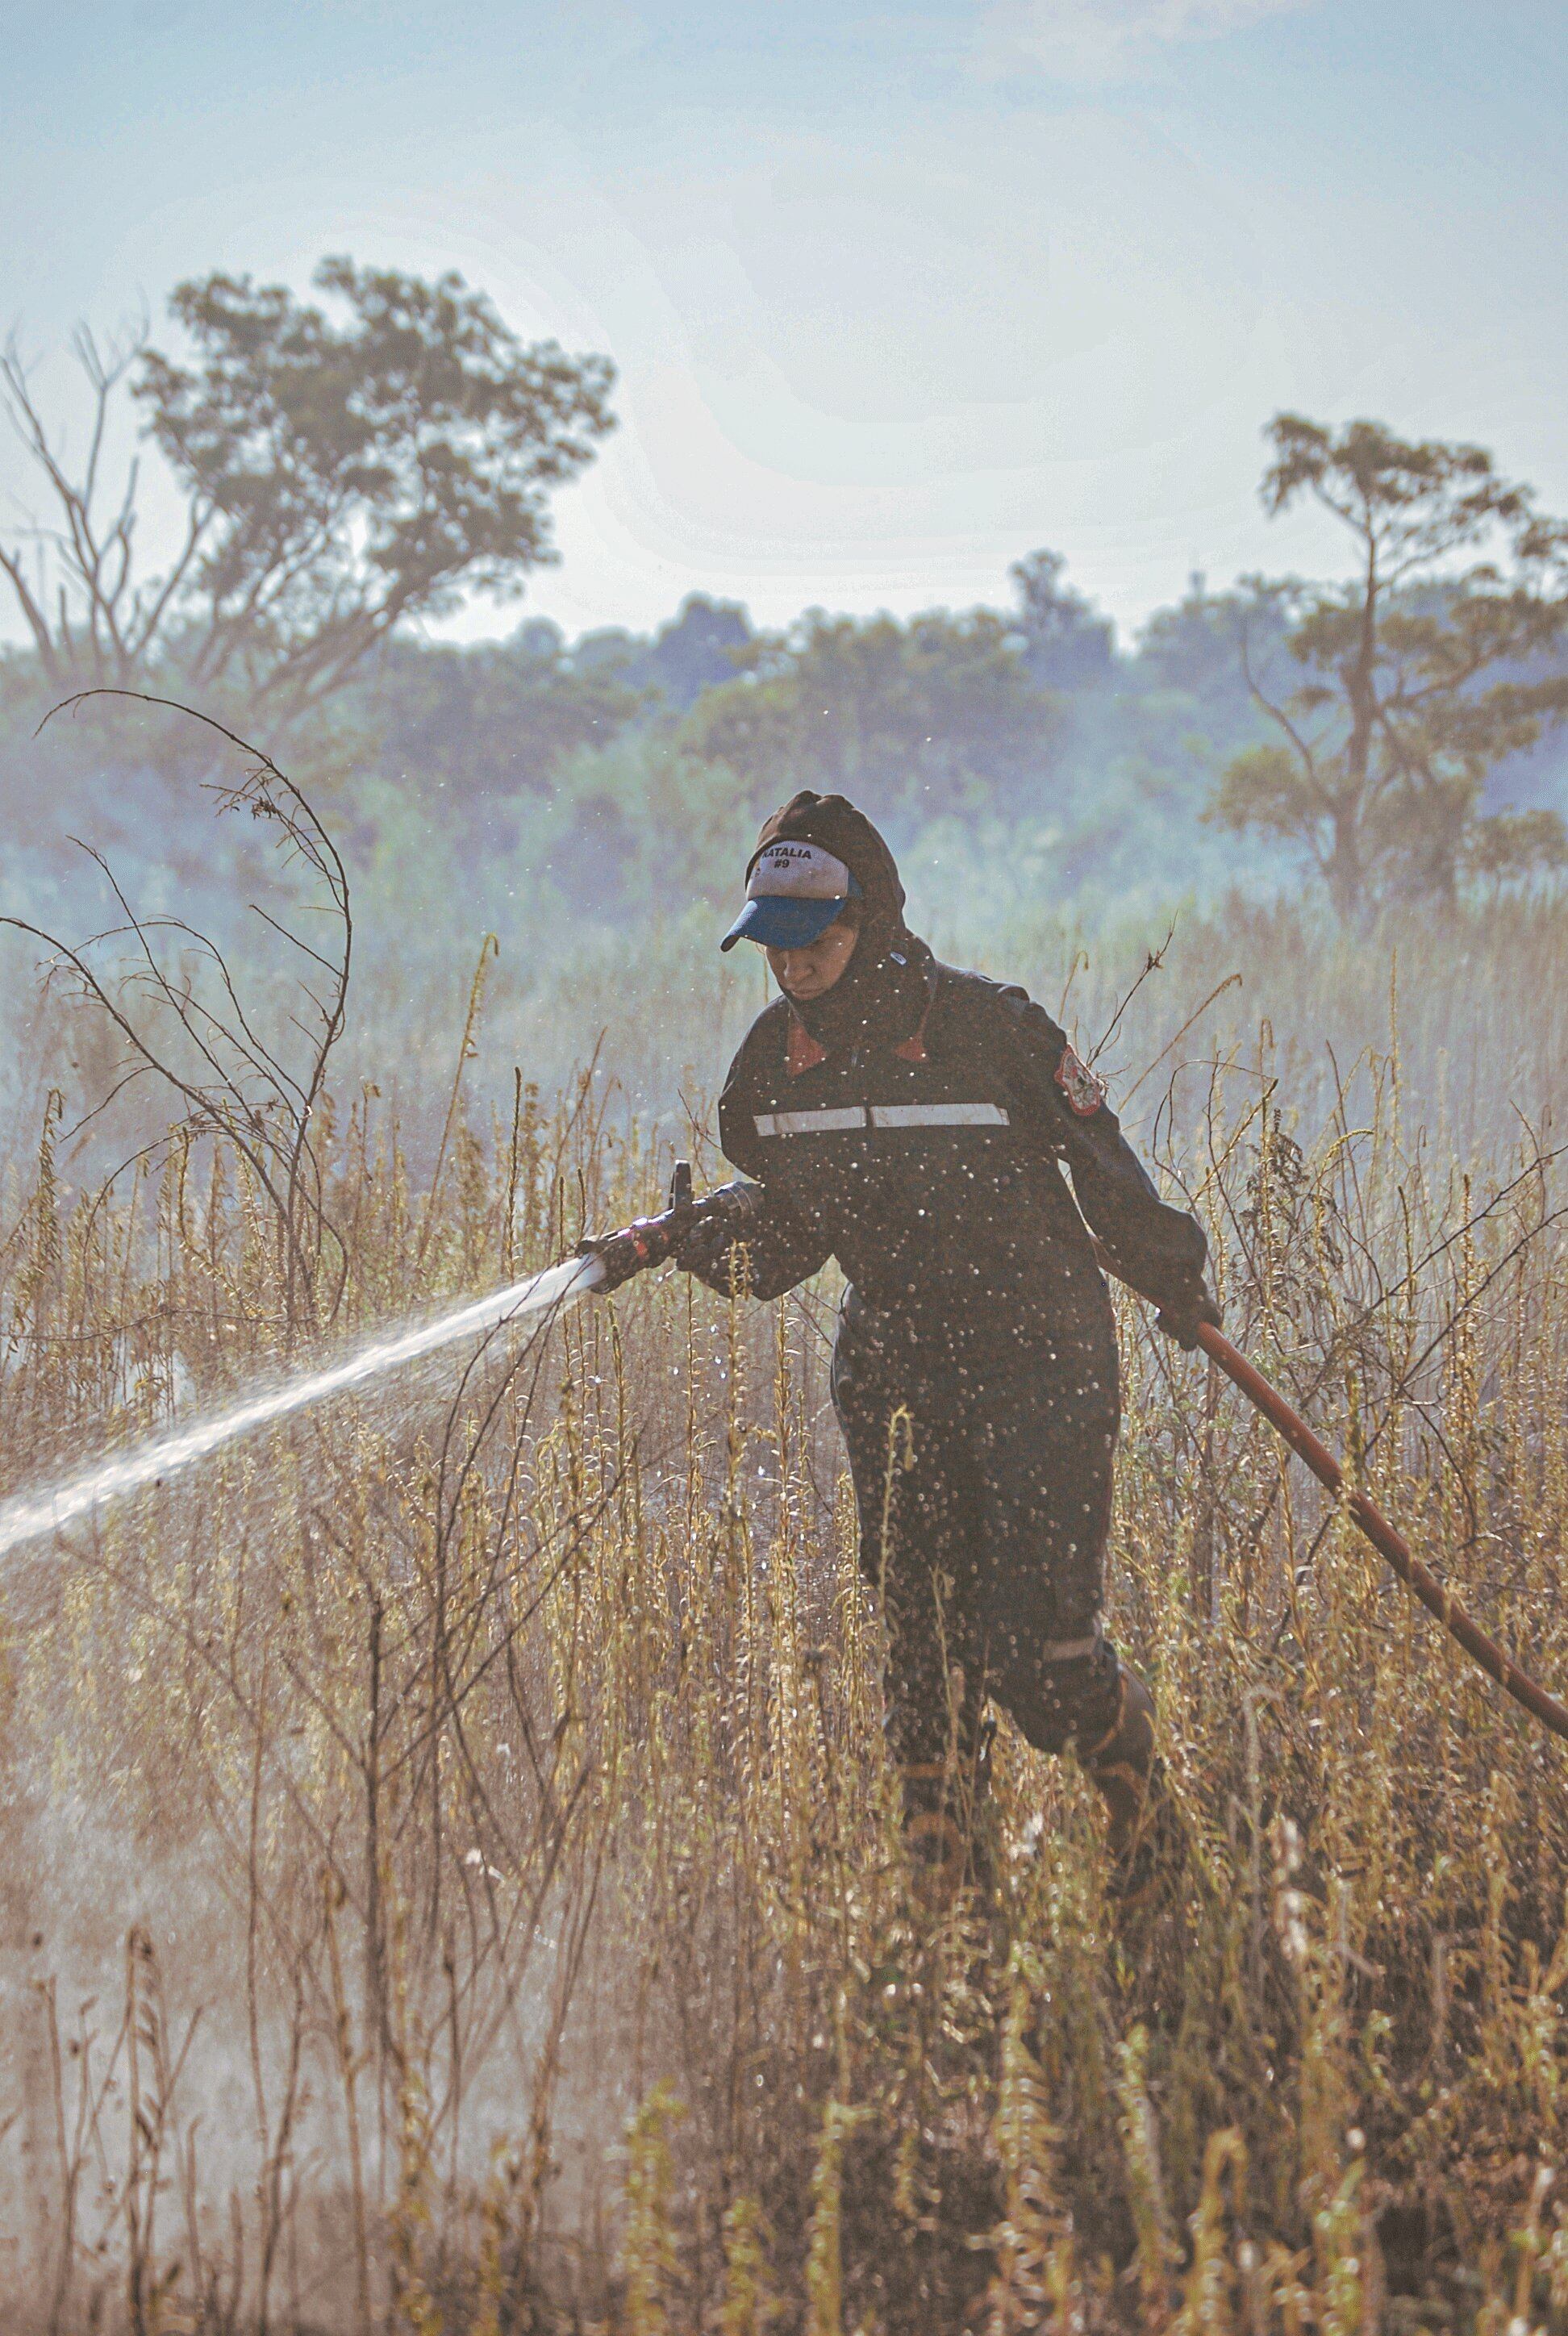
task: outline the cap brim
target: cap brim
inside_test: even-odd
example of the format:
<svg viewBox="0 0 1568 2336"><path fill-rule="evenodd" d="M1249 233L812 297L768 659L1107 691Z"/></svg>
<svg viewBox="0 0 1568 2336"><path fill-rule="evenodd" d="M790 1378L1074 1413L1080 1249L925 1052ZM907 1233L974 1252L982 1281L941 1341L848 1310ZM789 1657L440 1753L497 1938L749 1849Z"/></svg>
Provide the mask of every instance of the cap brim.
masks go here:
<svg viewBox="0 0 1568 2336"><path fill-rule="evenodd" d="M735 922L720 943L721 950L727 950L743 939L767 948L790 949L808 947L828 930L846 906L846 898L819 900L790 895L765 895L748 900Z"/></svg>

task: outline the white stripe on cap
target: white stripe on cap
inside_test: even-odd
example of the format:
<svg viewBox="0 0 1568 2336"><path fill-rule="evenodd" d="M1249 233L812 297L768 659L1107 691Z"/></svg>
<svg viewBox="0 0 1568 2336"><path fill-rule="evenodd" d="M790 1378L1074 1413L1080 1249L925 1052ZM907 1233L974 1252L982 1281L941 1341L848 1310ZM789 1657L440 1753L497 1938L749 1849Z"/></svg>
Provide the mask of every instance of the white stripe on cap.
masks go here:
<svg viewBox="0 0 1568 2336"><path fill-rule="evenodd" d="M756 1134L764 1137L850 1132L869 1127L881 1130L913 1130L932 1127L1006 1126L1011 1124L1007 1110L989 1103L956 1103L947 1104L854 1106L755 1115Z"/></svg>
<svg viewBox="0 0 1568 2336"><path fill-rule="evenodd" d="M853 889L850 871L845 863L816 844L785 840L775 842L760 854L747 883L747 898L788 897L825 900L848 898Z"/></svg>

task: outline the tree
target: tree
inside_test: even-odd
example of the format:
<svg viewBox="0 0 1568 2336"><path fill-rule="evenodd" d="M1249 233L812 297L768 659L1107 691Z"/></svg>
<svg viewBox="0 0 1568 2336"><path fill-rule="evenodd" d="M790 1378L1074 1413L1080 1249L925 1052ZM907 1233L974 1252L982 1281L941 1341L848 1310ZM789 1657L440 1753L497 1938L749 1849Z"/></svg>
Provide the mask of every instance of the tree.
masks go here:
<svg viewBox="0 0 1568 2336"><path fill-rule="evenodd" d="M1111 679L1115 666L1115 628L1112 620L1100 617L1084 594L1062 583L1066 563L1063 553L1038 549L1014 564L1009 571L1020 602L1018 627L1023 640L1025 660L1033 679L1047 687L1068 690L1096 686Z"/></svg>
<svg viewBox="0 0 1568 2336"><path fill-rule="evenodd" d="M1338 433L1293 414L1279 414L1268 428L1275 456L1261 482L1264 506L1274 516L1309 495L1346 527L1356 546L1356 574L1340 586L1274 588L1291 610L1284 647L1306 678L1287 694L1266 691L1243 630L1242 651L1250 688L1279 735L1232 758L1209 810L1222 825L1271 832L1305 849L1320 867L1339 915L1354 920L1380 889L1447 900L1466 866L1485 856L1484 782L1504 758L1531 746L1568 711L1568 676L1559 651L1568 622L1568 527L1540 516L1528 489L1503 481L1482 448L1401 439L1374 422L1355 422ZM1537 865L1559 848L1550 816L1508 831L1507 854L1531 848Z"/></svg>
<svg viewBox="0 0 1568 2336"><path fill-rule="evenodd" d="M1466 844L1466 872L1497 888L1511 883L1521 883L1540 873L1557 875L1568 868L1568 830L1560 815L1548 808L1498 812L1475 822Z"/></svg>
<svg viewBox="0 0 1568 2336"><path fill-rule="evenodd" d="M1193 573L1182 601L1154 610L1142 628L1128 675L1129 686L1140 693L1178 694L1200 709L1211 727L1244 735L1256 730L1261 718L1238 653L1244 640L1252 664L1261 671L1283 644L1290 627L1290 586L1248 579L1231 590L1211 594L1202 573Z"/></svg>
<svg viewBox="0 0 1568 2336"><path fill-rule="evenodd" d="M648 693L630 686L618 667L579 665L554 625L536 618L502 642L430 646L395 639L371 662L341 703L375 741L375 761L396 783L411 783L422 797L442 789L448 813L498 809L513 798L550 791L563 765L577 753L607 747L646 706Z"/></svg>
<svg viewBox="0 0 1568 2336"><path fill-rule="evenodd" d="M739 660L755 637L746 610L737 603L716 601L701 594L691 594L683 602L677 616L660 628L648 654L648 678L670 706L685 713L705 689L734 678Z"/></svg>
<svg viewBox="0 0 1568 2336"><path fill-rule="evenodd" d="M601 355L569 356L553 342L521 344L485 297L452 272L433 282L336 258L322 261L313 279L333 306L299 302L287 288L218 273L178 286L169 304L192 350L181 362L135 339L104 354L84 329L75 339L93 404L86 462L73 478L52 439L14 345L0 366L0 392L53 502L54 524L34 532L57 569L48 595L30 577L23 544L0 545L0 560L49 681L58 686L86 679L131 686L171 665L186 690L238 687L285 717L322 701L400 624L452 611L468 593L514 598L529 571L552 560L548 493L579 472L609 427L613 368ZM139 472L133 462L118 499L102 510L104 454L121 388L127 385L186 500L183 540L163 574L140 582L134 573Z"/></svg>
<svg viewBox="0 0 1568 2336"><path fill-rule="evenodd" d="M901 623L889 615L862 619L812 611L784 633L760 636L735 656L744 668L735 679L704 691L679 732L681 746L699 758L724 763L755 792L782 799L802 786L850 793L874 813L932 815L989 804L995 796L1018 798L1041 771L1060 725L1057 700L1032 682L1008 621L992 610L978 609L960 615L935 611Z"/></svg>
<svg viewBox="0 0 1568 2336"><path fill-rule="evenodd" d="M653 692L674 715L685 714L706 687L733 679L755 636L745 607L693 592L685 599L678 612L651 638L637 635L623 627L605 628L585 635L574 646L573 659L579 672L615 672L628 686Z"/></svg>

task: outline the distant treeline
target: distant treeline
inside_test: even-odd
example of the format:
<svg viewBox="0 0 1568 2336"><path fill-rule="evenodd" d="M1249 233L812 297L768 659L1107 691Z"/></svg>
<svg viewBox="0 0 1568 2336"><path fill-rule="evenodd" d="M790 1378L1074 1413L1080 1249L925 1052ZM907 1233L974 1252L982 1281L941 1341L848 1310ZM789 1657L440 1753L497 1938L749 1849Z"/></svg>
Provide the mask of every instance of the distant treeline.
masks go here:
<svg viewBox="0 0 1568 2336"><path fill-rule="evenodd" d="M1274 729L1247 679L1288 669L1290 615L1278 590L1258 581L1214 592L1195 574L1181 601L1154 614L1130 643L1065 579L1060 556L1039 551L1017 564L1011 608L856 618L813 610L780 633L757 630L742 605L696 594L651 634L604 628L570 641L553 623L531 618L504 639L462 647L394 637L365 657L324 708L291 724L276 751L342 827L355 862L393 898L423 890L434 863L465 868L466 903L541 891L592 924L669 912L732 886L760 816L799 785L843 789L885 822L943 906L995 891L1055 902L1212 894L1239 881L1274 891L1300 865L1289 838L1236 834L1207 816L1227 769L1269 745ZM34 735L54 695L34 656L15 650L0 662L0 800L12 845L7 904L24 869L54 874L67 829L107 845L131 877L150 867L166 881L211 852L204 822L191 827L190 785L202 777L201 743L136 708L109 706ZM1493 768L1485 801L1568 810L1568 747L1551 735ZM238 727L246 709L219 699ZM256 742L274 744L263 714Z"/></svg>
<svg viewBox="0 0 1568 2336"><path fill-rule="evenodd" d="M530 861L611 910L667 871L701 882L691 856L721 836L739 851L767 808L802 785L848 792L911 849L945 832L952 851L1004 828L1050 896L1166 881L1178 836L1185 883L1234 877L1237 842L1203 828L1199 816L1229 760L1264 735L1236 653L1237 628L1249 624L1269 652L1279 647L1282 621L1265 594L1209 594L1196 577L1182 604L1155 617L1131 649L1118 649L1111 623L1062 581L1060 560L1038 553L1016 570L1022 589L1013 608L852 618L813 610L781 633L755 630L744 607L696 595L651 636L602 629L569 642L553 625L533 619L503 643L464 648L390 644L346 691L337 719L364 741L353 795L369 818L389 794L507 856L531 844Z"/></svg>
<svg viewBox="0 0 1568 2336"><path fill-rule="evenodd" d="M599 629L573 641L537 618L481 647L433 645L428 627L476 599L514 600L553 550L553 506L616 425L610 358L519 339L482 290L333 256L315 270L312 298L218 271L174 287L169 347L75 336L89 431L72 435L13 349L0 357L0 402L30 453L44 522L0 530L0 591L24 644L0 661L0 802L10 842L0 905L55 879L63 828L113 851L126 872L176 890L198 861L182 791L213 775L208 744L153 711L99 708L40 747L32 735L50 705L90 686L170 696L215 716L290 766L344 824L357 865L404 934L535 912L615 927L729 888L761 813L802 785L848 792L890 828L938 910L999 899L1145 900L1318 878L1341 923L1359 925L1396 901L1453 910L1462 894L1555 883L1568 866L1568 764L1556 745L1568 707L1568 530L1473 444L1403 439L1380 423L1273 417L1260 494L1270 513L1313 503L1337 523L1341 573L1325 581L1253 578L1213 594L1201 577L1127 643L1069 580L1061 552L1037 549L1014 564L1010 605L897 618L808 611L782 631L758 631L743 606L696 594L653 634ZM140 457L114 482L104 452L131 428L185 504L185 531L163 569L142 570Z"/></svg>

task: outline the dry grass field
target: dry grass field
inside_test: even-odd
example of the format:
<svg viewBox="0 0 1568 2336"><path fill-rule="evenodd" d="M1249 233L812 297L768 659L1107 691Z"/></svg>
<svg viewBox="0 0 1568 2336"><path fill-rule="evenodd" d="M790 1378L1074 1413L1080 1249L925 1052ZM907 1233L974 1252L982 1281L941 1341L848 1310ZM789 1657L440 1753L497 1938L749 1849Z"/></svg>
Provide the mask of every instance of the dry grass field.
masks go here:
<svg viewBox="0 0 1568 2336"><path fill-rule="evenodd" d="M1187 1856L1166 1903L1137 1915L1108 1903L1096 1807L1076 1772L1000 1736L992 1811L998 1889L933 1913L912 1896L879 1727L879 1643L825 1392L832 1288L755 1309L660 1277L301 1416L7 1561L0 1604L3 2321L7 2330L471 2335L599 2330L629 2336L1158 2331L1192 2336L1568 2329L1568 1811L1563 1752L1474 1670L1232 1395L1120 1303L1126 1404L1114 1543L1113 1630L1154 1685ZM1550 1686L1568 1684L1568 1269L1548 1124L1565 943L1560 914L1525 910L1439 980L1440 945L1411 935L1390 1020L1387 952L1272 961L1302 1031L1338 997L1369 1043L1333 1068L1251 1004L1162 1065L1139 1107L1193 1056L1154 1139L1210 1230L1227 1323L1487 1627ZM243 1151L197 1128L102 1193L65 1189L54 1105L0 1222L0 1494L553 1260L579 1234L655 1203L672 1156L596 1076L545 1096L460 1095L436 1163L367 1089L317 1109L314 1280ZM1270 958L1260 921L1200 939L1193 1003L1234 953ZM693 1102L698 1187L718 1166Z"/></svg>

